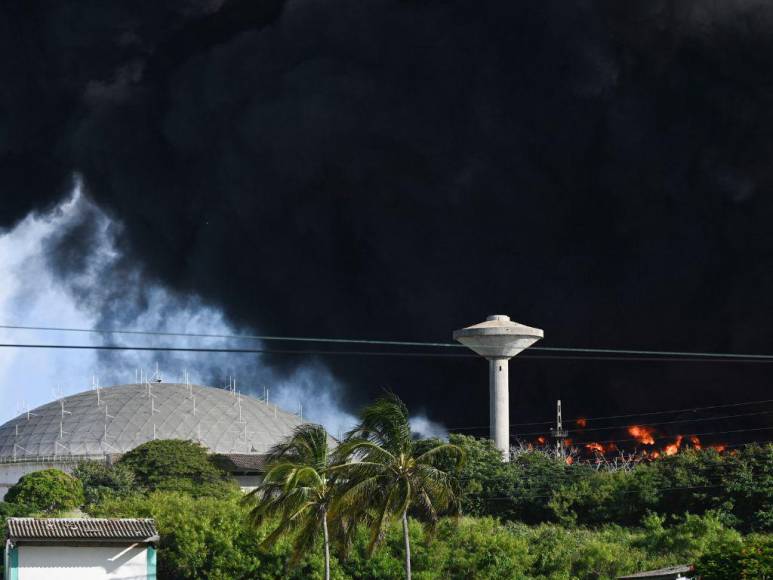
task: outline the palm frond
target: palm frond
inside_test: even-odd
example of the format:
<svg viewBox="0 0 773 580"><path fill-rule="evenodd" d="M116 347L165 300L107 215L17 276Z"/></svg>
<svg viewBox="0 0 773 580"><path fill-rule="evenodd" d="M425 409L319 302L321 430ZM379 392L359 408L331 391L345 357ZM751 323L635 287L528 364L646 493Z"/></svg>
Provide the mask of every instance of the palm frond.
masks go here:
<svg viewBox="0 0 773 580"><path fill-rule="evenodd" d="M454 471L463 467L466 457L464 450L457 445L445 443L434 447L415 458L417 463L423 463L431 465L436 465L439 463L448 462L452 464Z"/></svg>

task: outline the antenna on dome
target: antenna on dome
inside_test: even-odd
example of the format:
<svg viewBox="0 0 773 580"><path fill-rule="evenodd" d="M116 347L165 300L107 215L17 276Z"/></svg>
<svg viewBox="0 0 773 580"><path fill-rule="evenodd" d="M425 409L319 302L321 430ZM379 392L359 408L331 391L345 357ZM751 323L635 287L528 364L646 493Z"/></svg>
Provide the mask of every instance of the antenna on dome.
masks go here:
<svg viewBox="0 0 773 580"><path fill-rule="evenodd" d="M37 414L31 412L31 411L25 400L21 400L17 405L17 414L21 415L22 414L26 414L26 420L29 421L32 416L37 416Z"/></svg>
<svg viewBox="0 0 773 580"><path fill-rule="evenodd" d="M25 455L29 455L30 454L25 448L18 444L14 443L13 452L13 459L16 460L17 458L17 449L23 451Z"/></svg>
<svg viewBox="0 0 773 580"><path fill-rule="evenodd" d="M162 382L162 378L160 374L158 362L156 362L155 368L155 372L152 378L153 382L157 383L161 383Z"/></svg>
<svg viewBox="0 0 773 580"><path fill-rule="evenodd" d="M104 428L104 432L103 437L101 443L104 447L108 447L117 453L121 453L121 450L109 443L108 424L108 420L116 417L109 415L107 402L105 405Z"/></svg>
<svg viewBox="0 0 773 580"><path fill-rule="evenodd" d="M243 418L241 400L241 396L239 391L237 394L237 404L239 416L237 422L241 424L246 422Z"/></svg>
<svg viewBox="0 0 773 580"><path fill-rule="evenodd" d="M63 390L61 386L60 385L52 389L52 394L55 400L63 398Z"/></svg>
<svg viewBox="0 0 773 580"><path fill-rule="evenodd" d="M16 444L16 439L18 439L18 423L15 426L15 438L13 448L13 459L16 460L17 458L17 448L23 451L25 455L30 455L29 451L17 443Z"/></svg>
<svg viewBox="0 0 773 580"><path fill-rule="evenodd" d="M247 425L246 420L243 425L242 437L244 442L246 443L247 441L248 435L251 435L255 433L252 431L247 431Z"/></svg>
<svg viewBox="0 0 773 580"><path fill-rule="evenodd" d="M62 399L58 402L60 402L61 412L61 421L63 422L65 418L65 415L69 414L73 414L69 411L65 410L64 400Z"/></svg>
<svg viewBox="0 0 773 580"><path fill-rule="evenodd" d="M95 390L97 395L97 405L100 406L101 404L101 388L99 384L99 380L97 376L93 374L92 379L92 390Z"/></svg>
<svg viewBox="0 0 773 580"><path fill-rule="evenodd" d="M301 420L302 422L303 420L303 406L301 401L299 401L298 404L298 413L297 413Z"/></svg>
<svg viewBox="0 0 773 580"><path fill-rule="evenodd" d="M265 386L264 387L264 400L267 405L269 404L269 387Z"/></svg>
<svg viewBox="0 0 773 580"><path fill-rule="evenodd" d="M62 425L60 421L60 432L59 437L54 442L54 457L56 457L60 454L57 453L59 447L67 452L66 454L72 454L69 448L61 442L62 437L63 439L63 434L69 434L62 431Z"/></svg>
<svg viewBox="0 0 773 580"><path fill-rule="evenodd" d="M151 419L153 414L161 411L155 408L155 400L156 396L152 392L152 387L150 382L146 382L147 392L147 396L150 400L151 404Z"/></svg>
<svg viewBox="0 0 773 580"><path fill-rule="evenodd" d="M196 400L195 396L192 396L192 405L193 403L192 410L193 416L196 416Z"/></svg>
<svg viewBox="0 0 773 580"><path fill-rule="evenodd" d="M107 447L111 449L116 453L121 453L122 451L109 443L108 438L109 438L108 431L108 427L106 423L104 426L104 432L101 443L103 447Z"/></svg>

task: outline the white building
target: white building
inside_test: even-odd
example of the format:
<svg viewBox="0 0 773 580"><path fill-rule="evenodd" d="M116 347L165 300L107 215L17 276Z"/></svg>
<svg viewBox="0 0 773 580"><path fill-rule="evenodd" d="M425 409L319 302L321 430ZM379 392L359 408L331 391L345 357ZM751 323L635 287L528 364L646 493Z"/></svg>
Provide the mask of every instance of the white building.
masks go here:
<svg viewBox="0 0 773 580"><path fill-rule="evenodd" d="M109 461L146 442L156 439L179 439L197 441L213 453L234 457L236 461L225 461L223 465L248 489L256 485L262 465L262 455L293 432L303 421L297 415L280 410L274 405L230 390L194 385L152 382L94 389L60 399L26 412L0 426L0 499L24 474L53 467L69 473L83 459Z"/></svg>
<svg viewBox="0 0 773 580"><path fill-rule="evenodd" d="M156 580L156 547L159 537L152 519L64 519L8 518L5 551L5 580Z"/></svg>

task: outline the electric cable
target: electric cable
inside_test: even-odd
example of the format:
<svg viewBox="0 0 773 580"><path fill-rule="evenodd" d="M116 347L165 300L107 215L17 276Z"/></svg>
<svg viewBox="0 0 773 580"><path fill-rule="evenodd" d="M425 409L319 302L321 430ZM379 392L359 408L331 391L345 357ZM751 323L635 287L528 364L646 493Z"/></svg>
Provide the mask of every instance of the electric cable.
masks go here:
<svg viewBox="0 0 773 580"><path fill-rule="evenodd" d="M645 427L706 421L731 419L735 418L755 416L766 415L773 413L773 409L768 411L764 411L731 415L674 420L673 421L649 422L644 425ZM565 430L571 434L579 434L591 431L599 431L615 429L626 429L631 425L611 425L602 427L594 427L576 430ZM535 435L544 435L548 434L545 430L533 432L523 433L511 433L512 437Z"/></svg>
<svg viewBox="0 0 773 580"><path fill-rule="evenodd" d="M749 401L698 407L690 407L668 410L635 413L614 415L589 417L577 417L573 419L567 419L566 424L575 423L581 419L587 421L595 421L608 419L631 418L668 414L692 412L742 406L773 403L773 399L766 399L764 400ZM534 422L510 423L510 427L517 426L548 425L555 425L555 418L549 420ZM489 428L489 425L480 425L478 426L454 426L446 428L454 431L461 430L468 430Z"/></svg>
<svg viewBox="0 0 773 580"><path fill-rule="evenodd" d="M348 339L317 337L297 337L289 336L192 333L98 328L94 329L66 327L19 325L1 324L0 329L15 330L33 330L37 331L106 334L115 334L161 336L247 340L305 342L340 344L360 344L403 347L407 346L435 348L467 348L462 344L442 342L394 340L364 339ZM531 346L531 351L597 355L631 355L635 357L683 357L705 359L736 359L766 361L773 362L773 355L769 354L726 353L708 352L674 351L639 349L593 348L575 347L555 347Z"/></svg>

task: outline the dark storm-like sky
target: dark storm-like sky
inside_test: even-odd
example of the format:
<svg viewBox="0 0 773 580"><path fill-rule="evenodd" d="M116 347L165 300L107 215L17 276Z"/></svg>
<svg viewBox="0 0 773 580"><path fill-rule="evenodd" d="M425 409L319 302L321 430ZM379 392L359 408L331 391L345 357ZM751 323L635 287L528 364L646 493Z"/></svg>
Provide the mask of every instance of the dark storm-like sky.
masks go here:
<svg viewBox="0 0 773 580"><path fill-rule="evenodd" d="M47 210L69 193L77 173L88 197L118 224L115 234L126 260L151 280L176 291L194 293L223 310L234 324L269 334L449 341L451 331L497 311L546 331L545 345L773 353L773 165L773 6L763 1L581 1L193 0L168 2L32 0L0 5L0 226L11 227L31 212ZM577 413L602 414L766 398L771 373L766 365L523 360L512 364L514 420L548 416L558 395ZM487 423L486 366L479 360L325 357L355 406L386 386L449 425ZM88 217L50 241L51 261L64 284L76 278L86 265L94 234ZM121 290L119 275L111 292L83 296L100 314L104 325L129 323L143 303L114 307ZM289 370L299 358L275 357L270 363Z"/></svg>

